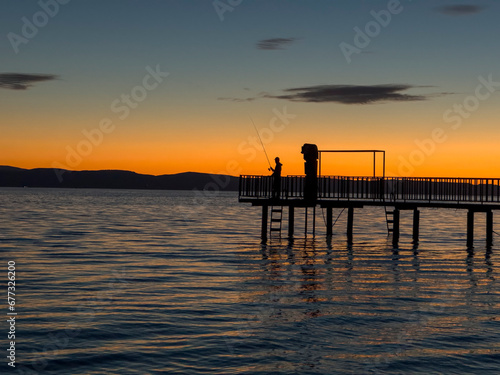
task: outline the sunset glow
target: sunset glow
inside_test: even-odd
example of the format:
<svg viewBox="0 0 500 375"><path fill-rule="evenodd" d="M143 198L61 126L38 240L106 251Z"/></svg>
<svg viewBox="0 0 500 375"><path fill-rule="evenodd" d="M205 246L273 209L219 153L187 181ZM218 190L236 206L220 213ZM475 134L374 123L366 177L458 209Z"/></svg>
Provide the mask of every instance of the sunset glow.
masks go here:
<svg viewBox="0 0 500 375"><path fill-rule="evenodd" d="M2 108L1 164L25 168L64 168L73 170L122 169L157 175L190 171L231 174L267 174L269 166L252 121L258 130L270 159L280 155L284 175L304 174L301 145L314 142L321 149L378 149L387 151L386 175L407 176L500 177L497 114L500 87L497 4L486 2L468 8L438 7L431 1L348 2L278 3L244 2L225 12L204 1L99 2L89 1L58 2L57 13L30 38L22 33L30 30L23 20L31 21L42 9L36 1L5 3L1 27L1 41L0 101ZM371 159L347 154L323 159L323 175L372 175Z"/></svg>

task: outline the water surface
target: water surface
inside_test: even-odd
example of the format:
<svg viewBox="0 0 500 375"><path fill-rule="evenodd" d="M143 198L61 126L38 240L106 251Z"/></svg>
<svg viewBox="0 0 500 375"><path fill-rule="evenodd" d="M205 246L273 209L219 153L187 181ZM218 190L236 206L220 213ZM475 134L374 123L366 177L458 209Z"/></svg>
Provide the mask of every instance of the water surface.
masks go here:
<svg viewBox="0 0 500 375"><path fill-rule="evenodd" d="M296 240L273 238L264 245L260 243L260 209L237 203L236 193L219 193L207 198L191 192L112 190L0 189L0 258L5 267L8 260L16 261L17 295L16 370L7 367L6 358L1 368L22 374L464 374L500 374L500 351L498 235L493 249L485 249L484 218L477 214L475 250L465 250L466 211L421 210L421 242L416 250L411 242L411 212L402 213L402 233L399 249L393 248L385 227L383 208L367 208L355 211L354 245L346 245L346 212L339 216L332 240L326 242L323 212L316 210L316 237L311 237L311 215L308 235L305 239L303 210L296 210ZM7 338L0 341L7 350Z"/></svg>

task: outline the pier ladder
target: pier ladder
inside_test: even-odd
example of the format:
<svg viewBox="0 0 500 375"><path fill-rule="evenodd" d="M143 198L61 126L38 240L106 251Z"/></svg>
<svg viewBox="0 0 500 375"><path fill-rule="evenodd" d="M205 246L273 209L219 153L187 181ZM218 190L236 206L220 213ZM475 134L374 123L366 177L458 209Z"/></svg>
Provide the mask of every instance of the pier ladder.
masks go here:
<svg viewBox="0 0 500 375"><path fill-rule="evenodd" d="M271 208L271 212L270 229L271 234L274 232L279 232L280 237L281 235L282 225L283 213L283 209L282 205L281 207L272 206Z"/></svg>
<svg viewBox="0 0 500 375"><path fill-rule="evenodd" d="M391 210L386 206L384 206L386 219L387 228L388 234L391 234L394 230L394 217L395 209Z"/></svg>

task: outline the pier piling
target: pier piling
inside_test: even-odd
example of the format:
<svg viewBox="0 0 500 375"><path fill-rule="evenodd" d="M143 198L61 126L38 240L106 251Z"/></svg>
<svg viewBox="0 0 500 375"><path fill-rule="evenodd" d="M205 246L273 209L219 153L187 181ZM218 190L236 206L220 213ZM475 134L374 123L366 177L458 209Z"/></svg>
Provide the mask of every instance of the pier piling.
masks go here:
<svg viewBox="0 0 500 375"><path fill-rule="evenodd" d="M487 248L491 248L493 244L493 213L491 210L486 212L486 242Z"/></svg>
<svg viewBox="0 0 500 375"><path fill-rule="evenodd" d="M474 211L470 209L469 208L467 215L467 245L468 249L473 248L474 232Z"/></svg>
<svg viewBox="0 0 500 375"><path fill-rule="evenodd" d="M394 209L393 218L393 237L392 242L394 247L398 247L399 240L400 234L400 210L397 208Z"/></svg>
<svg viewBox="0 0 500 375"><path fill-rule="evenodd" d="M262 208L262 219L261 234L261 238L264 242L267 238L267 234L268 218L268 207L267 205L263 205Z"/></svg>
<svg viewBox="0 0 500 375"><path fill-rule="evenodd" d="M288 217L288 236L291 240L293 238L294 232L294 206L290 205L292 206L289 206Z"/></svg>
<svg viewBox="0 0 500 375"><path fill-rule="evenodd" d="M316 206L314 206L313 209L313 237L315 237L316 223Z"/></svg>
<svg viewBox="0 0 500 375"><path fill-rule="evenodd" d="M418 244L419 240L419 228L420 216L420 212L418 209L414 209L413 214L413 237L412 235L413 242L414 244Z"/></svg>
<svg viewBox="0 0 500 375"><path fill-rule="evenodd" d="M326 212L327 210L327 217L326 222L327 220L326 227L327 225L326 232L327 237L331 237L333 233L333 228L332 207L327 207Z"/></svg>
<svg viewBox="0 0 500 375"><path fill-rule="evenodd" d="M308 207L305 207L305 226L304 231L305 237L307 237L308 223Z"/></svg>
<svg viewBox="0 0 500 375"><path fill-rule="evenodd" d="M347 235L348 243L351 244L353 243L353 229L354 213L354 209L353 207L349 207L348 209L347 228Z"/></svg>

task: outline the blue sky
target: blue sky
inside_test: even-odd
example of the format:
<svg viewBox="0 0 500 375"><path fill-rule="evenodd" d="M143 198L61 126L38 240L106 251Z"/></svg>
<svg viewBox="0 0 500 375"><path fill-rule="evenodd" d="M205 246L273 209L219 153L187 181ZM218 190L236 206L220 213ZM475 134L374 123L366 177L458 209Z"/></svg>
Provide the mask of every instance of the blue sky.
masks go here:
<svg viewBox="0 0 500 375"><path fill-rule="evenodd" d="M196 150L204 141L223 149L228 158L242 159L235 149L253 131L247 120L250 113L261 127L268 123L273 109L285 106L298 115L296 123L267 145L275 152L291 153L302 139L322 143L328 148L366 147L370 144L404 155L404 149L442 123L442 112L472 92L477 85L479 76L497 75L500 57L498 17L500 6L492 1L420 1L401 0L389 23L348 63L339 45L344 42L354 45L355 27L363 29L374 20L373 12L386 12L391 1L289 1L255 0L229 1L185 0L165 1L73 0L59 7L58 13L15 53L8 34L22 35L23 17L31 21L42 9L39 1L3 1L0 17L0 74L11 73L58 76L54 79L34 83L26 90L0 88L0 103L6 119L3 123L8 139L19 145L29 131L46 146L37 150L40 159L11 154L5 156L5 163L28 167L47 166L53 160L64 160L67 146L77 144L83 127L91 128L110 112L110 102L142 81L146 67L160 66L171 75L132 114L101 148L86 159L76 168L123 167L120 154L136 142L146 148L163 147L156 143L163 139L166 150L170 141ZM331 89L353 85L357 101L360 90L373 89L379 95L380 85L408 85L409 89L393 91L395 101L384 91L370 103L343 104L330 96L319 103L282 99L286 89L306 88L309 94L317 95L316 87L326 85ZM497 136L495 112L499 95L485 101L456 139L457 151L471 136L477 143L488 131ZM148 168L146 156L135 168L150 172L182 171L183 165L155 162ZM257 43L278 38L276 49L259 49ZM219 17L213 3L233 8ZM224 156L213 158L214 168L224 168ZM404 95L421 96L421 100L410 100ZM253 168L241 161L244 170ZM193 160L186 168L196 168Z"/></svg>

